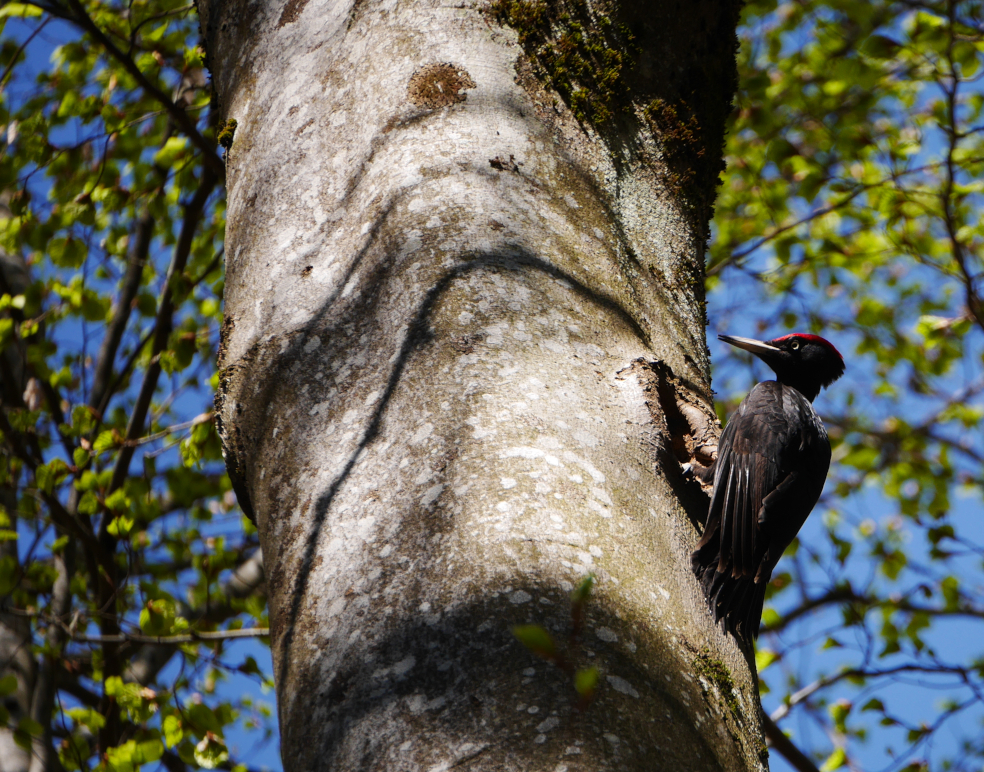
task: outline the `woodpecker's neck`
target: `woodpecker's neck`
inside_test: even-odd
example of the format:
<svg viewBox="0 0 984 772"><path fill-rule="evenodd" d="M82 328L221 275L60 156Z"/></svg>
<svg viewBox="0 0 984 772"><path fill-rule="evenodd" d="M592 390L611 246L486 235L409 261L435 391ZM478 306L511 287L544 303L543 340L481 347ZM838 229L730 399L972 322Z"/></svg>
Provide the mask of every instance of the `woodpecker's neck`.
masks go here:
<svg viewBox="0 0 984 772"><path fill-rule="evenodd" d="M785 373L783 374L777 374L776 380L783 385L794 388L812 403L818 395L821 389L821 385L814 380Z"/></svg>

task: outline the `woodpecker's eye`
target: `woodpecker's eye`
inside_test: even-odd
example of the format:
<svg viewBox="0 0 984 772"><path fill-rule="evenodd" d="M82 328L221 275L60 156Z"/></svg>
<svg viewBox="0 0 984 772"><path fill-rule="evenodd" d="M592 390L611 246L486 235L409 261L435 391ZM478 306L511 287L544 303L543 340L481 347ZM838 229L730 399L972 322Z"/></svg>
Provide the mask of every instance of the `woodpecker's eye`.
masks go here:
<svg viewBox="0 0 984 772"><path fill-rule="evenodd" d="M794 339L793 339L790 344L791 349L793 350L797 350L800 348L800 344L798 340Z"/></svg>

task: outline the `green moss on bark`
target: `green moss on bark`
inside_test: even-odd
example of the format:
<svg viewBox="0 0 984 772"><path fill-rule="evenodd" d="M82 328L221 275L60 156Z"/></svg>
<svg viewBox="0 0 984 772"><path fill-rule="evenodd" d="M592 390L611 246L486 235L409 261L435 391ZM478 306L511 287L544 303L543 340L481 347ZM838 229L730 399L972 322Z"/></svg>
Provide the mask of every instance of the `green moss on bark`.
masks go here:
<svg viewBox="0 0 984 772"><path fill-rule="evenodd" d="M597 130L613 120L618 112L630 112L628 73L634 68L635 37L625 24L615 25L607 14L591 8L584 0L494 0L487 8L488 14L499 23L516 30L520 44L533 65L534 72L544 85L553 88L564 100L579 122L593 125Z"/></svg>
<svg viewBox="0 0 984 772"><path fill-rule="evenodd" d="M693 662L693 671L699 676L705 678L713 684L718 690L735 719L741 723L740 706L736 695L734 682L729 669L721 660L713 658L709 652L705 650L698 653Z"/></svg>

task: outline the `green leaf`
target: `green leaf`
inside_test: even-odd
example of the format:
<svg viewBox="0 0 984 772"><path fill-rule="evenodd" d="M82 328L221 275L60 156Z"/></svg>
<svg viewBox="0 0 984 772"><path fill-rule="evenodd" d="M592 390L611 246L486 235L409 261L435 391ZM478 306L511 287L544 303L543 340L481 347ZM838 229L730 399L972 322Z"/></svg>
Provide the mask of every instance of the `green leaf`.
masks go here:
<svg viewBox="0 0 984 772"><path fill-rule="evenodd" d="M116 512L121 512L127 509L130 503L126 495L125 489L121 488L115 491L107 497L104 502L104 506L111 511Z"/></svg>
<svg viewBox="0 0 984 772"><path fill-rule="evenodd" d="M768 649L763 648L756 651L755 656L757 671L761 673L772 664L782 659L780 654Z"/></svg>
<svg viewBox="0 0 984 772"><path fill-rule="evenodd" d="M72 410L71 435L77 437L87 435L95 428L95 418L91 410L86 405L76 405Z"/></svg>
<svg viewBox="0 0 984 772"><path fill-rule="evenodd" d="M115 698L118 704L126 710L130 720L137 724L141 724L148 721L157 711L156 693L152 690L135 683L124 683L120 677L114 676L106 679L106 694Z"/></svg>
<svg viewBox="0 0 984 772"><path fill-rule="evenodd" d="M79 513L85 515L93 515L99 512L100 508L99 500L93 491L86 491L79 500L78 509Z"/></svg>
<svg viewBox="0 0 984 772"><path fill-rule="evenodd" d="M183 136L172 136L166 142L162 148L155 154L154 159L155 164L164 168L169 168L173 166L175 162L185 151L188 147L188 139Z"/></svg>
<svg viewBox="0 0 984 772"><path fill-rule="evenodd" d="M115 447L116 443L115 435L112 430L105 430L101 432L93 443L93 450L98 454Z"/></svg>
<svg viewBox="0 0 984 772"><path fill-rule="evenodd" d="M32 738L42 738L44 730L41 724L35 720L29 717L24 717L19 720L14 733L14 739L16 744L20 747L26 750L31 750L32 746Z"/></svg>
<svg viewBox="0 0 984 772"><path fill-rule="evenodd" d="M111 535L118 538L122 538L128 535L132 529L135 521L131 518L122 515L112 519L107 528L107 532Z"/></svg>
<svg viewBox="0 0 984 772"><path fill-rule="evenodd" d="M876 59L891 59L895 57L901 47L899 43L884 35L876 34L868 37L862 45L861 50L866 55Z"/></svg>
<svg viewBox="0 0 984 772"><path fill-rule="evenodd" d="M107 759L112 768L118 772L127 772L138 769L143 765L157 762L164 754L164 744L157 738L141 741L130 740L119 746L107 750Z"/></svg>
<svg viewBox="0 0 984 772"><path fill-rule="evenodd" d="M820 768L820 772L832 772L846 765L847 757L843 748L837 747Z"/></svg>
<svg viewBox="0 0 984 772"><path fill-rule="evenodd" d="M0 8L0 19L13 18L34 18L39 17L43 14L43 10L37 6L21 3L15 3L11 2L6 4Z"/></svg>
<svg viewBox="0 0 984 772"><path fill-rule="evenodd" d="M9 595L17 585L19 569L16 556L8 554L0 556L0 597Z"/></svg>
<svg viewBox="0 0 984 772"><path fill-rule="evenodd" d="M0 677L0 697L6 696L15 692L18 684L16 676L8 673L7 675Z"/></svg>
<svg viewBox="0 0 984 772"><path fill-rule="evenodd" d="M585 699L591 699L596 691L600 678L600 672L597 667L591 666L591 667L579 669L574 673L574 685L575 689L580 696Z"/></svg>
<svg viewBox="0 0 984 772"><path fill-rule="evenodd" d="M171 633L176 619L176 605L171 598L159 598L148 602L142 610L139 617L141 629L148 635L166 635Z"/></svg>
<svg viewBox="0 0 984 772"><path fill-rule="evenodd" d="M164 733L165 743L168 748L176 746L184 737L180 716L172 714L165 717L162 723L162 728Z"/></svg>
<svg viewBox="0 0 984 772"><path fill-rule="evenodd" d="M591 594L595 579L594 574L587 574L581 581L572 593L571 598L572 603L578 605L582 605L587 602Z"/></svg>
<svg viewBox="0 0 984 772"><path fill-rule="evenodd" d="M228 760L228 751L222 739L210 732L195 746L194 757L195 761L202 767L206 769L213 769Z"/></svg>
<svg viewBox="0 0 984 772"><path fill-rule="evenodd" d="M35 472L35 477L38 488L46 494L51 494L54 489L64 478L69 473L69 469L66 463L60 458L54 458L49 463L38 466Z"/></svg>
<svg viewBox="0 0 984 772"><path fill-rule="evenodd" d="M512 628L513 635L532 653L544 659L553 660L556 656L556 646L552 638L545 628L538 625L519 625Z"/></svg>
<svg viewBox="0 0 984 772"><path fill-rule="evenodd" d="M106 719L100 712L93 708L83 708L72 708L65 711L76 723L87 728L90 732L95 733L99 731L106 723Z"/></svg>

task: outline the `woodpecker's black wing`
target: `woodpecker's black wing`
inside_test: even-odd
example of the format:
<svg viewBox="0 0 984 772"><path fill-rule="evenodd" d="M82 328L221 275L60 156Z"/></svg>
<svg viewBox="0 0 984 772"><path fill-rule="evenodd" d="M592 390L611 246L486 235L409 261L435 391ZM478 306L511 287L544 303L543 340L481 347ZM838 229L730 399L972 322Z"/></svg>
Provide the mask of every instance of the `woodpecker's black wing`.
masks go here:
<svg viewBox="0 0 984 772"><path fill-rule="evenodd" d="M692 558L693 569L701 581L714 615L734 634L748 642L757 635L766 587L773 569L818 500L829 467L830 449L825 431L810 402L795 389L773 381L758 384L743 401L722 434L715 466L714 487L704 533Z"/></svg>

